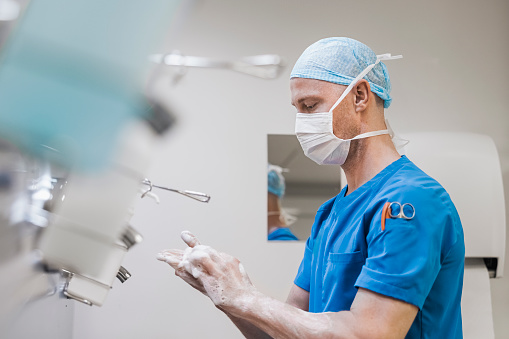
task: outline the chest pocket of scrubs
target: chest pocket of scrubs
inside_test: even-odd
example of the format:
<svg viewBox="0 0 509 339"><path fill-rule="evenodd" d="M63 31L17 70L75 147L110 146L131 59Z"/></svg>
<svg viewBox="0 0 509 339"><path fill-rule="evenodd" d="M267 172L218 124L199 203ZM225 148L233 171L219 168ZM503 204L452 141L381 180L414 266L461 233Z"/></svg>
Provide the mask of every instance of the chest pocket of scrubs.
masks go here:
<svg viewBox="0 0 509 339"><path fill-rule="evenodd" d="M362 252L358 251L349 253L329 253L323 280L322 299L323 310L334 312L345 310L349 310L357 291L354 286L357 279L365 262L364 256Z"/></svg>

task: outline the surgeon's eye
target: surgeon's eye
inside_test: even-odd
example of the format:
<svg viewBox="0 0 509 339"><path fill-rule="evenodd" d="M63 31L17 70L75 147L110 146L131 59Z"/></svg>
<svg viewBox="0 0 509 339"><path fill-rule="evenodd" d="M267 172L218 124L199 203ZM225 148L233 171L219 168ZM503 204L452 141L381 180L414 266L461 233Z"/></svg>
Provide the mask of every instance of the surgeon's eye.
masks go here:
<svg viewBox="0 0 509 339"><path fill-rule="evenodd" d="M306 104L304 105L305 111L309 112L313 111L316 107L316 103L312 103L314 104Z"/></svg>
<svg viewBox="0 0 509 339"><path fill-rule="evenodd" d="M301 101L298 105L299 110L302 112L307 113L311 113L317 110L319 107L321 101L316 98L305 98L307 99Z"/></svg>

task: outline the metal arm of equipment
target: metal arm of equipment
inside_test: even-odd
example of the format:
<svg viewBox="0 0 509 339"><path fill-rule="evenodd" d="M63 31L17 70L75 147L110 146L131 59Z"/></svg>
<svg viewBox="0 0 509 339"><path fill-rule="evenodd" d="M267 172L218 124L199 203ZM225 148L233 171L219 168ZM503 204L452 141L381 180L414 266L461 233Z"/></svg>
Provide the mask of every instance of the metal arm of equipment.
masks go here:
<svg viewBox="0 0 509 339"><path fill-rule="evenodd" d="M215 60L207 57L185 56L178 52L174 52L169 54L154 54L149 56L149 60L153 62L170 66L175 66L183 68L191 67L204 68L213 68L228 69L260 78L265 79L275 79L280 75L284 65L284 61L280 56L273 54L260 55L245 57L239 60L235 61Z"/></svg>

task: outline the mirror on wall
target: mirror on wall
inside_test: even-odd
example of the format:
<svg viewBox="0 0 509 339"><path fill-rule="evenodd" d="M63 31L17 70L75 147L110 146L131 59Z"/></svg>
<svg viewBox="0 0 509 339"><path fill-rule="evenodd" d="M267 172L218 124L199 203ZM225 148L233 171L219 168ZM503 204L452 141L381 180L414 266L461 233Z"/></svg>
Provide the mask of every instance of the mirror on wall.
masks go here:
<svg viewBox="0 0 509 339"><path fill-rule="evenodd" d="M305 241L309 236L316 212L322 204L339 193L341 189L341 167L333 165L319 165L306 157L295 135L281 135L271 134L267 136L268 154L268 162L267 227L268 239L277 241L294 240Z"/></svg>

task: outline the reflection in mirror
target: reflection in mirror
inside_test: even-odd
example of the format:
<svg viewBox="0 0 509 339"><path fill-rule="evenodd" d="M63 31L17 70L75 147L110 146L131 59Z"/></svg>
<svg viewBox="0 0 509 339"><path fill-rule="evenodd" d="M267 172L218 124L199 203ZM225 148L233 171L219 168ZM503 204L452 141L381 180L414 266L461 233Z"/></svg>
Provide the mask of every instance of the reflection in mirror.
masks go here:
<svg viewBox="0 0 509 339"><path fill-rule="evenodd" d="M305 156L295 135L268 135L268 197L267 201L268 215L267 231L269 240L297 240L305 241L309 236L316 212L322 204L338 194L341 189L341 167L334 165L319 165Z"/></svg>

